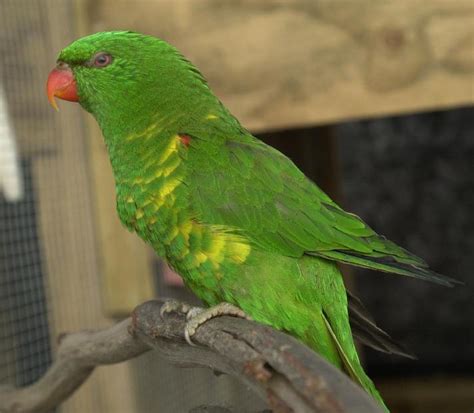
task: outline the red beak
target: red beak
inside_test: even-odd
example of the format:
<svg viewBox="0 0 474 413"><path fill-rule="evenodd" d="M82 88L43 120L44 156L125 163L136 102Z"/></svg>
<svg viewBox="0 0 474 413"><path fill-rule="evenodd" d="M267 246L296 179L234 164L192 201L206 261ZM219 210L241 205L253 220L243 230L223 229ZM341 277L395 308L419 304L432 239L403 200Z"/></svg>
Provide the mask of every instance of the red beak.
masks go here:
<svg viewBox="0 0 474 413"><path fill-rule="evenodd" d="M48 76L47 85L47 95L50 103L57 111L58 108L55 97L65 100L76 102L79 100L76 83L71 69L66 64L60 63L57 68L53 69Z"/></svg>

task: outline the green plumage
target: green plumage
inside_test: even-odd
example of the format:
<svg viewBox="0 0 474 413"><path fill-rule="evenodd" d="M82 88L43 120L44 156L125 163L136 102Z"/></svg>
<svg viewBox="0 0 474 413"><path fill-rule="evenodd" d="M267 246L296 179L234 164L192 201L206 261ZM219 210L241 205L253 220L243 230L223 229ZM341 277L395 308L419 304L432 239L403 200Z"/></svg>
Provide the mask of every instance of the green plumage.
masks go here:
<svg viewBox="0 0 474 413"><path fill-rule="evenodd" d="M161 40L131 32L110 32L97 34L77 40L61 53L59 59L70 65L76 79L81 105L93 114L102 128L116 179L118 211L122 221L128 228L135 231L177 270L191 289L209 306L224 301L236 304L256 320L292 334L342 369L383 404L382 399L360 365L351 332L346 291L336 262L405 275L450 285L451 280L429 270L424 261L377 234L358 217L342 210L287 158L276 150L259 141L243 128L211 92L199 72L173 48ZM351 298L351 321L364 341L388 352L397 352L396 345L364 315L358 302ZM113 57L112 63L107 67L95 68L90 63L96 53L105 51Z"/></svg>

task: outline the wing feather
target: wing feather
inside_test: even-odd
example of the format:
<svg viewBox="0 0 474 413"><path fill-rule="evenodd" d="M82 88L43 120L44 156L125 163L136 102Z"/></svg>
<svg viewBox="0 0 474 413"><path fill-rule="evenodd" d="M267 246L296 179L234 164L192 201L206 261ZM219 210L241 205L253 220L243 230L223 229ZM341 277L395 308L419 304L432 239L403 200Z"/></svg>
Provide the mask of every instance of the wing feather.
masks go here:
<svg viewBox="0 0 474 413"><path fill-rule="evenodd" d="M235 138L198 139L187 157L189 172L187 178L191 192L192 204L197 217L207 223L224 225L242 232L253 243L261 248L290 256L312 255L361 267L400 274L451 286L457 281L431 271L423 260L376 233L356 215L344 211L298 169L286 156L249 135L242 134ZM199 143L214 147L200 150Z"/></svg>

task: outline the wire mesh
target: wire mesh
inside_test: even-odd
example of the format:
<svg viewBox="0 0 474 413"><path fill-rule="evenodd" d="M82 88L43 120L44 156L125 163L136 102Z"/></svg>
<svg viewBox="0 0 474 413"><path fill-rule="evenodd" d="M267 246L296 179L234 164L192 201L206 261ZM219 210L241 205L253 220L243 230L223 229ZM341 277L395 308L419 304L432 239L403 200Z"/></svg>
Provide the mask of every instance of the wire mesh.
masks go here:
<svg viewBox="0 0 474 413"><path fill-rule="evenodd" d="M33 192L31 185L31 167L26 160L20 164L26 186L22 198L13 203L6 200L0 201L0 315L0 341L2 357L0 359L0 382L9 382L19 386L30 384L39 378L51 362L51 356L44 276L41 264L40 248L36 225L35 224L36 216Z"/></svg>
<svg viewBox="0 0 474 413"><path fill-rule="evenodd" d="M31 75L33 54L28 53L34 35L40 30L41 14L34 15L35 4L31 3L29 13L20 12L26 2L3 1L0 5L0 53L2 57L0 65L0 382L23 386L31 383L39 378L51 362L50 332L48 327L47 290L38 233L36 191L33 176L33 148L27 145L25 135L37 135L36 122L31 120L40 115L30 102L36 91L28 88ZM44 141L50 140L51 136L43 132Z"/></svg>

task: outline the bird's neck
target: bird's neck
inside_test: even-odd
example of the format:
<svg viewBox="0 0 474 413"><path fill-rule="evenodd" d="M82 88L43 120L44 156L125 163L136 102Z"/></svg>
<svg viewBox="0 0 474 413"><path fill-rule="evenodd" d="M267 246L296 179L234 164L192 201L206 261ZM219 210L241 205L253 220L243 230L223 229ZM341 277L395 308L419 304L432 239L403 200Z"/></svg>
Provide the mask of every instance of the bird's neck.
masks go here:
<svg viewBox="0 0 474 413"><path fill-rule="evenodd" d="M147 173L147 168L154 167L153 163L158 161L163 152L167 150L169 142L177 136L182 135L206 136L213 135L212 130L216 129L228 128L229 122L241 127L216 98L196 102L191 106L182 104L174 105L170 102L168 106L164 105L157 107L153 110L146 108L138 113L136 112L131 116L125 112L120 115L116 112L102 117L96 116L103 133L116 180L117 181L133 178L137 178ZM180 110L173 110L173 106L178 106Z"/></svg>

